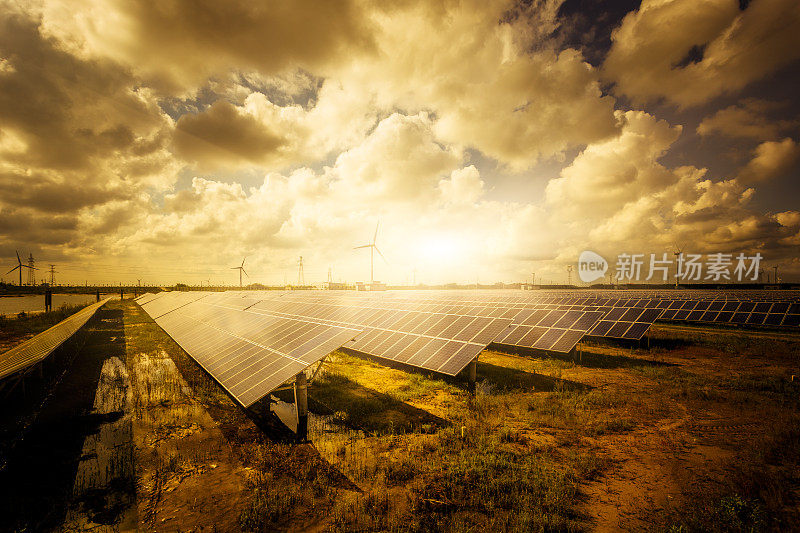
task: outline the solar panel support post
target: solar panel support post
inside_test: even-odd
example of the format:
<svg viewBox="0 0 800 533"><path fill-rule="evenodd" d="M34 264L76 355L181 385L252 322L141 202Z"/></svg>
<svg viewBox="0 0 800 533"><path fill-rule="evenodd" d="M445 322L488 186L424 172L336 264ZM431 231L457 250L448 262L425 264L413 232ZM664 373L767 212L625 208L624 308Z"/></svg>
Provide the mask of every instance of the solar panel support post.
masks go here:
<svg viewBox="0 0 800 533"><path fill-rule="evenodd" d="M476 392L477 365L477 356L469 363L467 367L468 379L468 389L470 394L474 396Z"/></svg>
<svg viewBox="0 0 800 533"><path fill-rule="evenodd" d="M295 404L297 412L297 431L296 433L298 442L303 442L307 440L308 409L307 392L307 380L304 372L299 372L295 379L294 388Z"/></svg>

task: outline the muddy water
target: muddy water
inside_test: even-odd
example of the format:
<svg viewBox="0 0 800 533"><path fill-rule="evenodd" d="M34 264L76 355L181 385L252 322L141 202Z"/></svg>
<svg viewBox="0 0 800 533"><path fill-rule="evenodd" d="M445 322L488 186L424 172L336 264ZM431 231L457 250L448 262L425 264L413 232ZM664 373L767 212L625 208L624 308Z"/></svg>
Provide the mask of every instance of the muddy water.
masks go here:
<svg viewBox="0 0 800 533"><path fill-rule="evenodd" d="M31 295L29 296L12 296L0 297L0 316L7 315L15 315L23 311L27 313L40 312L44 312L44 295ZM57 308L63 305L82 305L92 303L96 301L96 295L92 294L57 294L53 293L53 309Z"/></svg>
<svg viewBox="0 0 800 533"><path fill-rule="evenodd" d="M63 529L71 531L136 531L138 523L135 501L133 438L131 415L132 398L127 369L120 358L113 357L104 361L93 405L93 413L106 422L99 425L97 432L88 436L84 441L72 492L73 504L68 508ZM110 522L114 525L101 525Z"/></svg>
<svg viewBox="0 0 800 533"><path fill-rule="evenodd" d="M310 441L315 442L322 438L336 436L348 438L362 438L365 434L361 431L347 428L337 421L335 415L327 415L315 414L309 410L308 419L308 437ZM277 415L286 427L295 432L297 427L297 417L295 404L286 402L272 396L271 401L270 410Z"/></svg>

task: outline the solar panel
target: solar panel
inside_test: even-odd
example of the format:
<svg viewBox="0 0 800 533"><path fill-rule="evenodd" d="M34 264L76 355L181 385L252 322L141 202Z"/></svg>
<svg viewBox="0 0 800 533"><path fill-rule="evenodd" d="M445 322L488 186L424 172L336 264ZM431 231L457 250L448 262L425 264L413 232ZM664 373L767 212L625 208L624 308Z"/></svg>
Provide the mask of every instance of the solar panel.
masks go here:
<svg viewBox="0 0 800 533"><path fill-rule="evenodd" d="M168 335L242 405L249 407L285 382L345 343L360 331L356 329L302 318L291 318L266 311L253 312L229 306L230 297L216 295L211 298L180 296L171 297L169 306L142 306L145 310Z"/></svg>
<svg viewBox="0 0 800 533"><path fill-rule="evenodd" d="M201 292L188 292L175 291L163 293L162 297L151 299L140 305L151 317L155 319L176 309L200 299L208 297L215 293Z"/></svg>
<svg viewBox="0 0 800 533"><path fill-rule="evenodd" d="M140 305L147 303L168 293L164 292L154 293L149 293L149 292L135 298L135 301Z"/></svg>
<svg viewBox="0 0 800 533"><path fill-rule="evenodd" d="M430 306L426 304L374 298L324 297L294 295L262 300L249 308L253 313L270 312L291 318L300 317L313 319L336 325L363 330L355 339L345 344L346 348L378 357L450 375L458 374L504 329L511 323L511 319L480 315L485 306Z"/></svg>
<svg viewBox="0 0 800 533"><path fill-rule="evenodd" d="M87 306L54 326L0 355L0 380L25 369L43 360L62 344L76 333L110 298L106 298L100 302Z"/></svg>
<svg viewBox="0 0 800 533"><path fill-rule="evenodd" d="M637 307L599 307L598 310L605 310L603 317L591 330L588 335L595 337L612 338L634 340L639 340L646 334L653 322L659 318L662 313L681 311L668 309Z"/></svg>
<svg viewBox="0 0 800 533"><path fill-rule="evenodd" d="M562 353L568 353L572 350L591 327L605 314L597 311L573 310L566 311L549 309L522 309L514 320L512 326L494 339L495 343L531 348Z"/></svg>

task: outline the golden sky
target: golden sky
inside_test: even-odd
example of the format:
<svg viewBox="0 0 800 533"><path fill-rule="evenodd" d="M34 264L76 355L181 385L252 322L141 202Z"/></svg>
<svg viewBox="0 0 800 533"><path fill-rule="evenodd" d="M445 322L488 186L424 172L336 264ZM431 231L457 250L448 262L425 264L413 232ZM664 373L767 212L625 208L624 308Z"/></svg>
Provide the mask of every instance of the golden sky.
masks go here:
<svg viewBox="0 0 800 533"><path fill-rule="evenodd" d="M677 243L691 253L760 251L769 265L779 264L785 279L799 279L800 106L796 102L800 56L800 4L795 0L655 0L642 2L536 1L520 4L504 1L220 1L0 0L0 261L10 269L16 262L15 251L34 255L40 268L55 264L60 282L239 283L234 267L247 255L248 281L272 284L297 281L297 258L303 255L306 282L323 282L330 267L335 280L369 279L369 252L352 248L369 242L379 220L377 278L390 283L522 281L536 271L539 280L565 283L565 267L587 248L613 260L620 252L672 253Z"/></svg>

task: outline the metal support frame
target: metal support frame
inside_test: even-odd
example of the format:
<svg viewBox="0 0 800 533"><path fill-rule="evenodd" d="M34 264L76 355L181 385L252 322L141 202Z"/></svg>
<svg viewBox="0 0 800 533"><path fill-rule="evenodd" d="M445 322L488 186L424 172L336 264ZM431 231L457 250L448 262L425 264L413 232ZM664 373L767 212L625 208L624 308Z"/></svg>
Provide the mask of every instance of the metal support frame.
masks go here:
<svg viewBox="0 0 800 533"><path fill-rule="evenodd" d="M311 377L308 381L308 384L312 384L320 371L323 365L323 364L327 358L327 355L320 360L318 365L316 369L314 371Z"/></svg>
<svg viewBox="0 0 800 533"><path fill-rule="evenodd" d="M294 387L295 404L297 412L297 441L302 442L307 440L308 426L308 409L307 386L307 380L305 372L301 372L296 375Z"/></svg>
<svg viewBox="0 0 800 533"><path fill-rule="evenodd" d="M470 394L474 396L476 392L477 366L477 356L467 365L468 381L468 389Z"/></svg>

